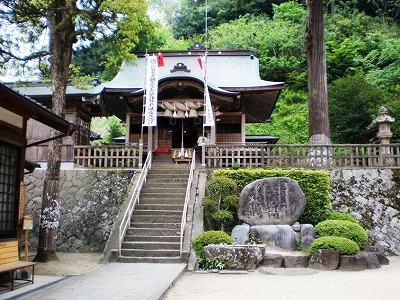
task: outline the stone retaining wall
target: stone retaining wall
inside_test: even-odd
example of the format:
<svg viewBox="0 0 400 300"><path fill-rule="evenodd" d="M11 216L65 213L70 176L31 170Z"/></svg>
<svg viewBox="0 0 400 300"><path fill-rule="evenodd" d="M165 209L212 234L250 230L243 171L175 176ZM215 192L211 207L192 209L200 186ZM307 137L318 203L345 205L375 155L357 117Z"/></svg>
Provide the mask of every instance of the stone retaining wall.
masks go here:
<svg viewBox="0 0 400 300"><path fill-rule="evenodd" d="M131 170L63 170L61 173L61 214L57 240L57 250L61 251L76 252L102 252L105 246L120 208L126 197L129 185L134 176L137 171ZM29 244L30 250L35 251L38 243L39 221L41 207L45 170L36 170L31 174L25 175L26 193L26 213L34 216L34 228L29 233Z"/></svg>
<svg viewBox="0 0 400 300"><path fill-rule="evenodd" d="M335 170L330 172L331 182L332 210L352 214L366 230L372 244L377 244L394 253L400 256L400 221L399 217L400 213L400 170L396 169L366 169L362 170Z"/></svg>

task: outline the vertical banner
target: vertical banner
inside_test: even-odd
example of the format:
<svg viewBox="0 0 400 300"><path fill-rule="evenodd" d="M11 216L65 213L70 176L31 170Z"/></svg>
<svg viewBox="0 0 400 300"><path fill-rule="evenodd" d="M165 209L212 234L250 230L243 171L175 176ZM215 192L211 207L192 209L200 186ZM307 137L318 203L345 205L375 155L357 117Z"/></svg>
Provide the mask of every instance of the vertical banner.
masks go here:
<svg viewBox="0 0 400 300"><path fill-rule="evenodd" d="M200 60L198 60L200 67L203 71L204 85L204 115L203 126L215 126L214 120L214 116L209 93L207 79L207 72L206 67L207 69L206 55L203 55Z"/></svg>
<svg viewBox="0 0 400 300"><path fill-rule="evenodd" d="M154 56L147 56L146 82L146 87L145 108L144 121L143 126L157 126L157 108L158 86L158 61L157 57L153 55Z"/></svg>

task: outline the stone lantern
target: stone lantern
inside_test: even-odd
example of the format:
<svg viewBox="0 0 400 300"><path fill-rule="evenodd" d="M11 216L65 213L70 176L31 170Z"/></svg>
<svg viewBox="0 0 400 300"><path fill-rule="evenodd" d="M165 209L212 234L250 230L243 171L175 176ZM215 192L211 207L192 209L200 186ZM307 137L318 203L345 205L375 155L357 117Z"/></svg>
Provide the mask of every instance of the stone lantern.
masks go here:
<svg viewBox="0 0 400 300"><path fill-rule="evenodd" d="M375 122L378 126L378 131L377 136L380 141L381 146L382 145L386 145L390 144L390 140L393 134L392 133L390 129L390 125L396 120L388 115L387 114L387 110L386 108L382 106L379 110L379 114L377 118L376 117ZM390 154L390 148L388 147L382 147L383 153L381 154Z"/></svg>

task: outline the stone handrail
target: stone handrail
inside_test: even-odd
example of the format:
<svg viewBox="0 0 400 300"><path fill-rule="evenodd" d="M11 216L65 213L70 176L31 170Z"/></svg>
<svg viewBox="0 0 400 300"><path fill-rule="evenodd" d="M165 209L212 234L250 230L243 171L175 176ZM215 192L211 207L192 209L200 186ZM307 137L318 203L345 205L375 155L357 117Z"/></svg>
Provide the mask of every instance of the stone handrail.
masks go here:
<svg viewBox="0 0 400 300"><path fill-rule="evenodd" d="M280 145L261 143L222 143L217 145L209 145L205 146L205 163L206 167L215 168L222 168L231 167L235 163L242 167L267 167L290 168L320 169L369 168L400 168L400 144L389 144L385 145L377 144L344 144L314 145L308 144L294 145Z"/></svg>
<svg viewBox="0 0 400 300"><path fill-rule="evenodd" d="M153 153L149 152L146 159L134 190L129 201L128 205L123 218L119 227L118 240L118 255L121 256L122 242L125 236L127 228L129 228L132 215L136 204L139 204L139 196L143 185L146 181L147 174L152 164L152 154Z"/></svg>
<svg viewBox="0 0 400 300"><path fill-rule="evenodd" d="M187 213L187 209L188 205L191 195L191 189L195 167L195 150L193 150L191 163L188 181L186 191L184 206L182 215L180 233L180 254L182 257L183 247L183 239L186 225Z"/></svg>
<svg viewBox="0 0 400 300"><path fill-rule="evenodd" d="M139 147L136 145L108 145L104 146L74 146L74 161L76 165L80 167L99 168L137 168L139 159Z"/></svg>

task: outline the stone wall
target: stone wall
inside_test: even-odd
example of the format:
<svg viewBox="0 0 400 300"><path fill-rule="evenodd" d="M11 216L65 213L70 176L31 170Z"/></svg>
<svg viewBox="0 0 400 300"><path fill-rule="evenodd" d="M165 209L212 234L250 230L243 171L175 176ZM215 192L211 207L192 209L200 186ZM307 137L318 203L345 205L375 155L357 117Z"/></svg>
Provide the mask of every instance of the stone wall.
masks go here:
<svg viewBox="0 0 400 300"><path fill-rule="evenodd" d="M57 240L57 250L61 251L76 252L102 252L105 246L121 206L127 195L129 185L134 176L137 171L131 170L63 170L61 173L61 214ZM39 221L41 207L45 170L36 170L31 174L25 175L26 193L26 213L34 216L34 228L29 234L29 245L31 250L35 251L38 243Z"/></svg>
<svg viewBox="0 0 400 300"><path fill-rule="evenodd" d="M331 171L331 182L332 210L348 213L354 216L367 231L369 237L372 244L377 244L394 253L400 256L400 184L400 170L396 169L366 169L362 170L337 170Z"/></svg>

